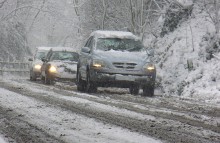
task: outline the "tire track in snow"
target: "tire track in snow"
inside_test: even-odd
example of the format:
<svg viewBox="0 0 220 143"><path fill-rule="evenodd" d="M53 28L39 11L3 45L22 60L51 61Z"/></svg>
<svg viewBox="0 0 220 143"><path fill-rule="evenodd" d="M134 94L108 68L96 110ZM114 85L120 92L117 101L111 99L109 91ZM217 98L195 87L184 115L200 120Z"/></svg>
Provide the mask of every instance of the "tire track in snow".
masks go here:
<svg viewBox="0 0 220 143"><path fill-rule="evenodd" d="M193 142L197 142L210 141L214 142L218 140L219 136L211 135L213 134L202 135L203 129L194 127L186 124L179 123L179 117L176 122L175 120L177 119L170 117L171 120L167 120L161 119L158 118L163 118L163 115L162 117L158 114L154 115L159 119L155 120L148 120L146 121L138 119L131 118L124 116L103 111L99 111L91 109L85 107L70 101L58 99L54 97L50 96L41 96L39 95L43 93L34 93L30 91L26 92L28 91L22 89L18 91L27 96L31 95L33 97L45 102L47 102L51 104L57 104L61 107L72 111L81 114L109 123L115 124L123 127L126 128L146 134L147 134L160 138L167 140L170 142L181 142L189 142L187 141ZM125 107L125 105L115 104L116 103L113 104L109 102L104 102L101 104L106 104L106 103L111 106L118 106L116 107L124 108L129 110L134 111L134 109L127 109L131 107ZM72 95L72 93L65 91L58 90L53 88L52 90L56 92L59 91L61 95L70 96ZM135 111L138 113L146 114L150 115L148 114L150 113L145 110L141 110L143 111ZM177 127L173 126L172 127L172 123L178 125ZM14 90L17 92L16 88L12 90ZM194 134L196 133L195 132L201 132L199 133ZM157 107L157 109L159 108L161 107ZM100 101L97 102L101 103ZM189 120L185 120L188 121L189 123Z"/></svg>

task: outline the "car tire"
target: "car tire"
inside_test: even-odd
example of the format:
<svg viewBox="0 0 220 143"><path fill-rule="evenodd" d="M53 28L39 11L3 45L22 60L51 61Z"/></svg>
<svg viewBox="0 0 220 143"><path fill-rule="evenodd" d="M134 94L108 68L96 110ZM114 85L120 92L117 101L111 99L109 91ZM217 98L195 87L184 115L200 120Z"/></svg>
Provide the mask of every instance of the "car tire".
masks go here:
<svg viewBox="0 0 220 143"><path fill-rule="evenodd" d="M40 77L40 78L43 83L45 82L45 78L42 74L42 71Z"/></svg>
<svg viewBox="0 0 220 143"><path fill-rule="evenodd" d="M48 75L46 73L45 77L44 82L45 80L45 84L50 84L50 80Z"/></svg>
<svg viewBox="0 0 220 143"><path fill-rule="evenodd" d="M139 93L139 89L140 89L138 85L134 85L130 87L129 90L130 94L133 95L138 95Z"/></svg>
<svg viewBox="0 0 220 143"><path fill-rule="evenodd" d="M91 72L87 71L86 82L86 92L91 93L96 93L97 91L97 87L94 82L93 83L90 79L90 73Z"/></svg>
<svg viewBox="0 0 220 143"><path fill-rule="evenodd" d="M148 85L144 87L143 88L143 96L147 96L150 97L154 96L154 85Z"/></svg>
<svg viewBox="0 0 220 143"><path fill-rule="evenodd" d="M37 78L35 73L32 71L30 71L30 80L32 81L36 81L36 77Z"/></svg>
<svg viewBox="0 0 220 143"><path fill-rule="evenodd" d="M77 90L79 91L83 91L81 92L85 91L86 84L85 81L84 82L81 78L81 76L77 68L77 76L76 74L77 78Z"/></svg>
<svg viewBox="0 0 220 143"><path fill-rule="evenodd" d="M54 80L47 74L45 76L45 84L51 85L49 84L53 85L54 84Z"/></svg>

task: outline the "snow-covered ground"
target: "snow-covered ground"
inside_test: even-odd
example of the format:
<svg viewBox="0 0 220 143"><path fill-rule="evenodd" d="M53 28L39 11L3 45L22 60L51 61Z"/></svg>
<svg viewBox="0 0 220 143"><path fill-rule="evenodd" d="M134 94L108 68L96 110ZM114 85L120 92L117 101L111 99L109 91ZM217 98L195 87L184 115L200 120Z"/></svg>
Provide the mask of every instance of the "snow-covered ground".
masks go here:
<svg viewBox="0 0 220 143"><path fill-rule="evenodd" d="M0 135L0 143L8 143L4 140L6 139L2 137L4 136Z"/></svg>
<svg viewBox="0 0 220 143"><path fill-rule="evenodd" d="M136 143L142 142L149 143L160 143L161 141L153 139L153 138L139 134L139 133L132 132L126 129L107 124L104 124L93 119L80 115L71 113L67 111L63 111L63 110L57 107L51 107L48 105L38 101L29 98L13 92L0 88L0 94L1 92L0 101L1 106L5 108L12 109L18 113L24 116L28 122L37 126L46 132L47 132L53 136L60 137L66 142L78 142L82 143L93 142L101 143L105 142L108 143L112 142L129 143L127 142ZM87 106L91 106L92 109L92 104L88 101L82 99L78 100L73 98L74 102L77 104L81 104ZM101 107L104 105L93 105L98 109L106 108L107 111L108 107ZM52 96L50 91L46 93L44 92L45 96ZM115 108L114 111L119 113L120 109ZM134 116L131 111L131 116ZM129 114L128 112L124 114Z"/></svg>
<svg viewBox="0 0 220 143"><path fill-rule="evenodd" d="M67 85L64 83L57 83L53 86L49 86L41 83L41 81L32 82L27 79L4 79L0 81L1 86L0 91L0 104L3 109L24 122L33 125L37 131L39 129L44 133L48 134L50 136L55 137L64 142L118 142L122 143L133 142L144 142L148 143L155 142L159 142L175 140L177 142L184 139L187 142L185 135L187 134L187 139L198 141L201 137L201 142L205 142L205 140L217 140L220 136L218 132L219 121L219 104L215 104L205 103L189 97L179 97L173 96L169 97L165 96L157 95L153 98L146 98L139 96L133 96L129 94L128 90L124 89L108 89L109 91L105 92L103 88L99 89L98 93L94 94L82 93L78 92L75 85ZM5 125L0 122L0 126ZM136 125L135 129L132 128ZM141 132L147 130L147 132ZM11 122L9 117L9 122Z"/></svg>
<svg viewBox="0 0 220 143"><path fill-rule="evenodd" d="M157 67L158 77L160 78L162 87L162 94L166 96L179 96L188 97L208 102L220 103L220 73L219 75L220 68L219 59L215 58L210 60L206 60L206 55L205 48L208 43L204 40L204 36L210 33L214 33L214 25L210 22L209 17L206 12L202 11L197 5L195 5L193 11L192 17L185 21L181 23L177 29L173 32L166 35L162 38L158 38L157 40L151 43L155 49L155 58L157 63ZM192 70L188 69L187 62L192 62L193 66Z"/></svg>

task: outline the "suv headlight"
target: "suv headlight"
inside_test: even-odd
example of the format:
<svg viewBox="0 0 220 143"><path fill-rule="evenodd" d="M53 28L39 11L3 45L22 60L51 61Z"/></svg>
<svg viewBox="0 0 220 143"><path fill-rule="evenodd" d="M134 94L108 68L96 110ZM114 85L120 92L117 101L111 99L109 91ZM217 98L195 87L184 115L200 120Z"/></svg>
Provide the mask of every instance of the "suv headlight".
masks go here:
<svg viewBox="0 0 220 143"><path fill-rule="evenodd" d="M57 72L57 68L54 66L50 66L49 71L51 73L56 73Z"/></svg>
<svg viewBox="0 0 220 143"><path fill-rule="evenodd" d="M151 72L156 70L156 67L152 64L147 64L143 67L145 68L147 72Z"/></svg>
<svg viewBox="0 0 220 143"><path fill-rule="evenodd" d="M99 60L93 60L92 63L92 67L99 68L105 67L105 63L103 61Z"/></svg>

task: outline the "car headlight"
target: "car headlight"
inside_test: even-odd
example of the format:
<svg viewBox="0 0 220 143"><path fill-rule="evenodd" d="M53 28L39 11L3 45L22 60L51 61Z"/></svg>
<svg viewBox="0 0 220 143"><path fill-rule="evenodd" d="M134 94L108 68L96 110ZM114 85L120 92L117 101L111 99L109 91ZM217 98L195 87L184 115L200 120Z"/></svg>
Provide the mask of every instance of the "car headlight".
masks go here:
<svg viewBox="0 0 220 143"><path fill-rule="evenodd" d="M55 66L51 66L50 65L49 72L54 73L58 72L57 71L56 67Z"/></svg>
<svg viewBox="0 0 220 143"><path fill-rule="evenodd" d="M34 66L34 69L39 70L41 69L41 65L37 64Z"/></svg>
<svg viewBox="0 0 220 143"><path fill-rule="evenodd" d="M105 65L103 61L97 60L93 60L92 65L92 66L96 68L100 68L105 67Z"/></svg>

